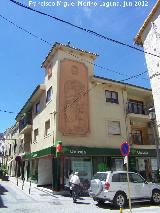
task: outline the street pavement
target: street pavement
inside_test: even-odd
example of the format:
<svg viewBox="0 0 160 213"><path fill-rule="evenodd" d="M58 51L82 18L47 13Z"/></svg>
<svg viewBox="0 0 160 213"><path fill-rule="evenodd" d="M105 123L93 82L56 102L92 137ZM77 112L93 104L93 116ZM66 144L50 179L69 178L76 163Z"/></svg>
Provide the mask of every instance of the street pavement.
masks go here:
<svg viewBox="0 0 160 213"><path fill-rule="evenodd" d="M30 194L29 193L29 183L25 183L22 191L22 183L20 180L17 187L16 180L17 179L11 178L10 181L0 181L0 213L52 213L50 212L59 213L115 213L119 213L120 211L113 208L112 205L106 203L100 206L97 205L97 202L93 201L90 197L81 197L77 203L73 203L71 198L66 193L60 194L47 189L42 187L36 187L36 185L32 183ZM150 203L145 203L141 204L134 204L133 206L132 213L160 213L160 206L151 206ZM128 213L132 212L128 209L124 209L122 213Z"/></svg>

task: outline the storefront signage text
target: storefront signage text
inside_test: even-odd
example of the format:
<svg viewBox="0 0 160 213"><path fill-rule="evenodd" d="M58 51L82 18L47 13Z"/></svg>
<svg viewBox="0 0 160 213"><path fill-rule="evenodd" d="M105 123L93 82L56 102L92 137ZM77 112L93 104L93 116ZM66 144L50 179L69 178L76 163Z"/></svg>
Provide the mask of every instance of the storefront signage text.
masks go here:
<svg viewBox="0 0 160 213"><path fill-rule="evenodd" d="M146 151L138 151L137 149L137 154L140 155L147 155L150 154Z"/></svg>
<svg viewBox="0 0 160 213"><path fill-rule="evenodd" d="M76 150L70 149L70 154L77 154L82 155L86 155L88 153L84 150Z"/></svg>

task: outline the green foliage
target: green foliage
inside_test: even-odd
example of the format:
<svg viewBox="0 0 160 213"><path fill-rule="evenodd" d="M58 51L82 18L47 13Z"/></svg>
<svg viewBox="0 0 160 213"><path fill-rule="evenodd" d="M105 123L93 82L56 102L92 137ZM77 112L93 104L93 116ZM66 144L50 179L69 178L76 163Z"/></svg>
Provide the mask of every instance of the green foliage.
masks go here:
<svg viewBox="0 0 160 213"><path fill-rule="evenodd" d="M0 169L0 173L3 177L4 176L7 174L8 174L8 170L6 166L5 165L1 165Z"/></svg>

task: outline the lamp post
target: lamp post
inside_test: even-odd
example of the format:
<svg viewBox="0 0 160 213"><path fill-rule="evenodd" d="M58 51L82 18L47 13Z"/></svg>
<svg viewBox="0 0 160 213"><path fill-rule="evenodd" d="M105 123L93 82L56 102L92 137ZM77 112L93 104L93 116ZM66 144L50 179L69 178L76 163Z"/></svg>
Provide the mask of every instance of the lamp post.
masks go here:
<svg viewBox="0 0 160 213"><path fill-rule="evenodd" d="M157 133L156 124L156 116L154 107L152 108L150 108L149 111L149 115L151 122L152 120L153 134L156 147L157 161L157 166L158 176L160 173L160 157L159 142L159 138Z"/></svg>

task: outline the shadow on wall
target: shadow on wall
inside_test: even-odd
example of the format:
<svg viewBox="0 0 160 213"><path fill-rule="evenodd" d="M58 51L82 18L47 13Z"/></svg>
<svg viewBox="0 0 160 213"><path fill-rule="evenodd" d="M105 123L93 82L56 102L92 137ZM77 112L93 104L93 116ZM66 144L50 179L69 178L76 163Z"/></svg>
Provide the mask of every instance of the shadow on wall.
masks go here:
<svg viewBox="0 0 160 213"><path fill-rule="evenodd" d="M8 207L4 205L2 197L5 193L6 192L8 192L5 187L4 188L1 184L0 186L0 208L6 208Z"/></svg>

